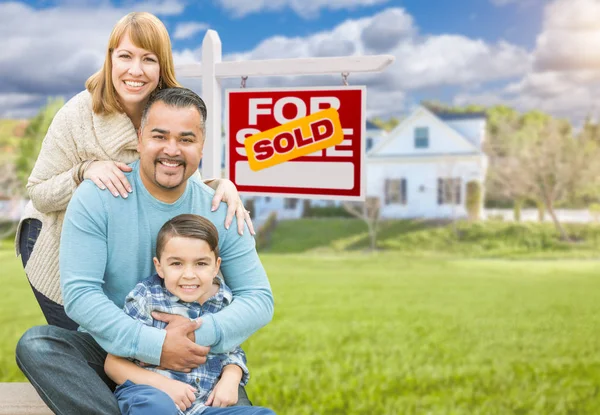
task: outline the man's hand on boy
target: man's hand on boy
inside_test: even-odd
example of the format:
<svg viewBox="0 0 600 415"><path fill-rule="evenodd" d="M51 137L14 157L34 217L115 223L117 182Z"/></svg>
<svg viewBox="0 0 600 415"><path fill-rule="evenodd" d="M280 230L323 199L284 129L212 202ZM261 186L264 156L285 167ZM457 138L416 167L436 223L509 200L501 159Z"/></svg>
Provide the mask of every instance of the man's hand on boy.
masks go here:
<svg viewBox="0 0 600 415"><path fill-rule="evenodd" d="M196 389L190 385L186 383L172 379L165 378L164 381L161 381L160 388L163 392L167 393L173 400L177 406L180 410L184 411L191 406L195 399L195 395Z"/></svg>
<svg viewBox="0 0 600 415"><path fill-rule="evenodd" d="M206 357L209 352L210 348L198 345L189 339L189 333L200 327L202 321L186 319L188 321L182 324L181 321L177 321L169 322L166 328L167 333L163 344L160 362L160 367L176 371L185 372L190 372L190 370L206 362Z"/></svg>
<svg viewBox="0 0 600 415"><path fill-rule="evenodd" d="M152 317L156 320L163 321L174 327L183 324L189 323L190 319L179 315L166 313L156 311L152 311ZM193 332L188 333L188 337L191 341L195 342L195 331L191 331Z"/></svg>

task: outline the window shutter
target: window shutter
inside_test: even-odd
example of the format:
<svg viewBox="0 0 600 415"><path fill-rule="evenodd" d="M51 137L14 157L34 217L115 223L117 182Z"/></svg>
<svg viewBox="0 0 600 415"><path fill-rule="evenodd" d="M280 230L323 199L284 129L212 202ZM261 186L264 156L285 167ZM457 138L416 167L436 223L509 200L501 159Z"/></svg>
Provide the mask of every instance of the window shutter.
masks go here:
<svg viewBox="0 0 600 415"><path fill-rule="evenodd" d="M389 179L385 179L384 187L385 201L385 205L388 205L389 203Z"/></svg>

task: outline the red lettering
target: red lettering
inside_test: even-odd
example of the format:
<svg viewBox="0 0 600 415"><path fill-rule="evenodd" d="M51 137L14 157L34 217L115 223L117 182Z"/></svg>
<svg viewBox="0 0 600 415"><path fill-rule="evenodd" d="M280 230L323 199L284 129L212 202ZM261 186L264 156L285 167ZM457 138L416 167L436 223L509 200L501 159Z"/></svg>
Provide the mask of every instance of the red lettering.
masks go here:
<svg viewBox="0 0 600 415"><path fill-rule="evenodd" d="M295 128L293 131L297 145L298 148L300 148L310 144L313 142L312 137L309 137L305 139L303 137L301 128Z"/></svg>
<svg viewBox="0 0 600 415"><path fill-rule="evenodd" d="M283 132L274 137L273 145L277 153L282 154L286 153L290 151L294 148L294 138L291 133L287 132ZM284 140L285 142L285 146L281 145Z"/></svg>
<svg viewBox="0 0 600 415"><path fill-rule="evenodd" d="M322 119L310 124L312 125L310 127L315 142L323 140L329 138L333 135L334 129L333 123L328 119ZM324 131L321 133L321 127L324 127Z"/></svg>
<svg viewBox="0 0 600 415"><path fill-rule="evenodd" d="M265 139L257 141L253 146L253 149L255 154L255 158L259 161L263 161L271 158L274 154L274 150L269 139Z"/></svg>

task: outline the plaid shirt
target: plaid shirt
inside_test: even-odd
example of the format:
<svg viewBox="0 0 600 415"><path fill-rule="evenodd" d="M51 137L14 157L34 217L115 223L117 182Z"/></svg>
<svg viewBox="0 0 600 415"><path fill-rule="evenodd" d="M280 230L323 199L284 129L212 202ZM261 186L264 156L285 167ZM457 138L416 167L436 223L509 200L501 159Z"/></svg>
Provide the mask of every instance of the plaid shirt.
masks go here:
<svg viewBox="0 0 600 415"><path fill-rule="evenodd" d="M189 318L197 318L206 313L216 313L232 302L232 292L220 277L215 278L220 286L217 293L202 305L196 302L188 303L182 301L176 296L170 293L164 286L163 280L156 274L151 277L137 284L135 288L129 293L125 300L124 311L133 318L141 321L146 325L164 329L168 323L153 319L151 312L156 311L179 315ZM180 414L193 415L202 413L205 408L204 403L217 382L225 366L232 364L239 366L244 373L240 384L245 386L248 381L249 374L246 364L246 355L239 346L229 353L217 354L209 353L205 364L199 366L188 373L163 370L145 366L146 369L154 371L167 377L187 383L197 389L196 398L192 406L184 412L179 410Z"/></svg>

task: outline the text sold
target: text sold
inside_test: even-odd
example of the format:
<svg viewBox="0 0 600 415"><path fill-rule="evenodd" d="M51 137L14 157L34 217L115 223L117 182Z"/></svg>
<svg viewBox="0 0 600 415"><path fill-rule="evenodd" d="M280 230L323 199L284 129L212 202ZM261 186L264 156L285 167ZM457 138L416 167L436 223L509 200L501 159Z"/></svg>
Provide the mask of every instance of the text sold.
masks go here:
<svg viewBox="0 0 600 415"><path fill-rule="evenodd" d="M338 111L334 108L327 109L289 122L272 129L258 133L247 138L244 143L248 158L249 166L252 170L257 171L269 167L340 144L344 138Z"/></svg>

